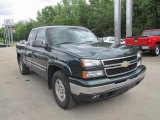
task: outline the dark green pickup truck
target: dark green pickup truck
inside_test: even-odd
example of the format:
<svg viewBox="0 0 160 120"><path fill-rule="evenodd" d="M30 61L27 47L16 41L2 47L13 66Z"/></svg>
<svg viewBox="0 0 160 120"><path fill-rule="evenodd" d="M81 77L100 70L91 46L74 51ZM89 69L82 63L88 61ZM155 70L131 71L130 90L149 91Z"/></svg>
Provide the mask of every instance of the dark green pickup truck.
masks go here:
<svg viewBox="0 0 160 120"><path fill-rule="evenodd" d="M118 95L125 92L140 83L144 77L146 68L145 66L141 64L141 52L138 52L138 48L134 47L120 46L112 48L111 45L103 42L98 41L94 34L86 28L82 27L74 26L47 26L45 27L36 28L31 31L27 42L23 42L18 43L16 47L17 53L17 58L20 70L23 75L29 74L30 70L34 71L39 74L43 77L47 79L49 89L52 89L56 101L59 106L66 109L74 105L75 101L82 101L84 102L100 100Z"/></svg>

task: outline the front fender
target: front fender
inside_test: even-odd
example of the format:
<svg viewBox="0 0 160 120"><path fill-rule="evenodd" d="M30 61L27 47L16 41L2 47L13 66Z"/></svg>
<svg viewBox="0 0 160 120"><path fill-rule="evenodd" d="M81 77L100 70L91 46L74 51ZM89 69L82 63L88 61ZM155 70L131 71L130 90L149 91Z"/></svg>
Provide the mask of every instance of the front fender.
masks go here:
<svg viewBox="0 0 160 120"><path fill-rule="evenodd" d="M49 60L48 65L48 69L50 65L56 66L57 67L63 70L67 75L71 76L72 74L71 68L64 62L56 60Z"/></svg>
<svg viewBox="0 0 160 120"><path fill-rule="evenodd" d="M52 76L55 71L53 70L54 71L49 71L50 69L50 65L51 67L52 65L54 70L54 67L57 68L61 69L62 70L69 76L73 75L72 74L71 68L64 62L56 60L49 60L48 64L48 88L51 89L52 89Z"/></svg>

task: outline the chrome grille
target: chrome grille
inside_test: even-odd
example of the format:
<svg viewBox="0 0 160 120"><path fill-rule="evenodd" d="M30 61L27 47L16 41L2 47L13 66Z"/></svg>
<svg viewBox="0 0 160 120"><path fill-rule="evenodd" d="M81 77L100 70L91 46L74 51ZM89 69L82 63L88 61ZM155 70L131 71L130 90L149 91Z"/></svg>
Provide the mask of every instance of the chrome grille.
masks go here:
<svg viewBox="0 0 160 120"><path fill-rule="evenodd" d="M132 55L134 56L130 56L118 58L103 60L102 61L103 64L105 68L104 67L105 72L108 77L112 77L120 75L127 74L127 73L135 71L137 68L137 55ZM127 61L129 64L128 66L123 66L122 63Z"/></svg>
<svg viewBox="0 0 160 120"><path fill-rule="evenodd" d="M133 63L135 64L132 64L125 68L123 67L109 68L108 70L107 68L105 69L107 76L111 77L120 75L125 74L126 74L135 70L137 66L137 63Z"/></svg>

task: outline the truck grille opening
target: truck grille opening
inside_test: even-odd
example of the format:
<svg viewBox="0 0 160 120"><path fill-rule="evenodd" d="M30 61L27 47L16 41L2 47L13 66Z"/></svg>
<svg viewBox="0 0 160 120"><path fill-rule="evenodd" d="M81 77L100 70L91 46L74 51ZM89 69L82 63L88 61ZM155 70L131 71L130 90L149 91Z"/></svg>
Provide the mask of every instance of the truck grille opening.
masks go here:
<svg viewBox="0 0 160 120"><path fill-rule="evenodd" d="M119 58L104 60L101 62L103 63L105 72L107 77L113 77L126 74L134 71L137 69L137 55L132 55L134 56L122 57L124 58ZM123 63L126 62L128 63L127 66L123 66Z"/></svg>

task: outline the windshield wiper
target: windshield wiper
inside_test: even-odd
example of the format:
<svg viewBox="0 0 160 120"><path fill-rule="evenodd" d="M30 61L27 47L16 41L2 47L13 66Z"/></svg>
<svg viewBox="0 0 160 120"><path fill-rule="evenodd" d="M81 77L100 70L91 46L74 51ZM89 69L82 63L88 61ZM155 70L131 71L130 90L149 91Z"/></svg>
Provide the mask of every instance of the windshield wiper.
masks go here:
<svg viewBox="0 0 160 120"><path fill-rule="evenodd" d="M74 42L68 42L70 41L66 42L58 43L55 45L67 44L72 43L76 43Z"/></svg>

